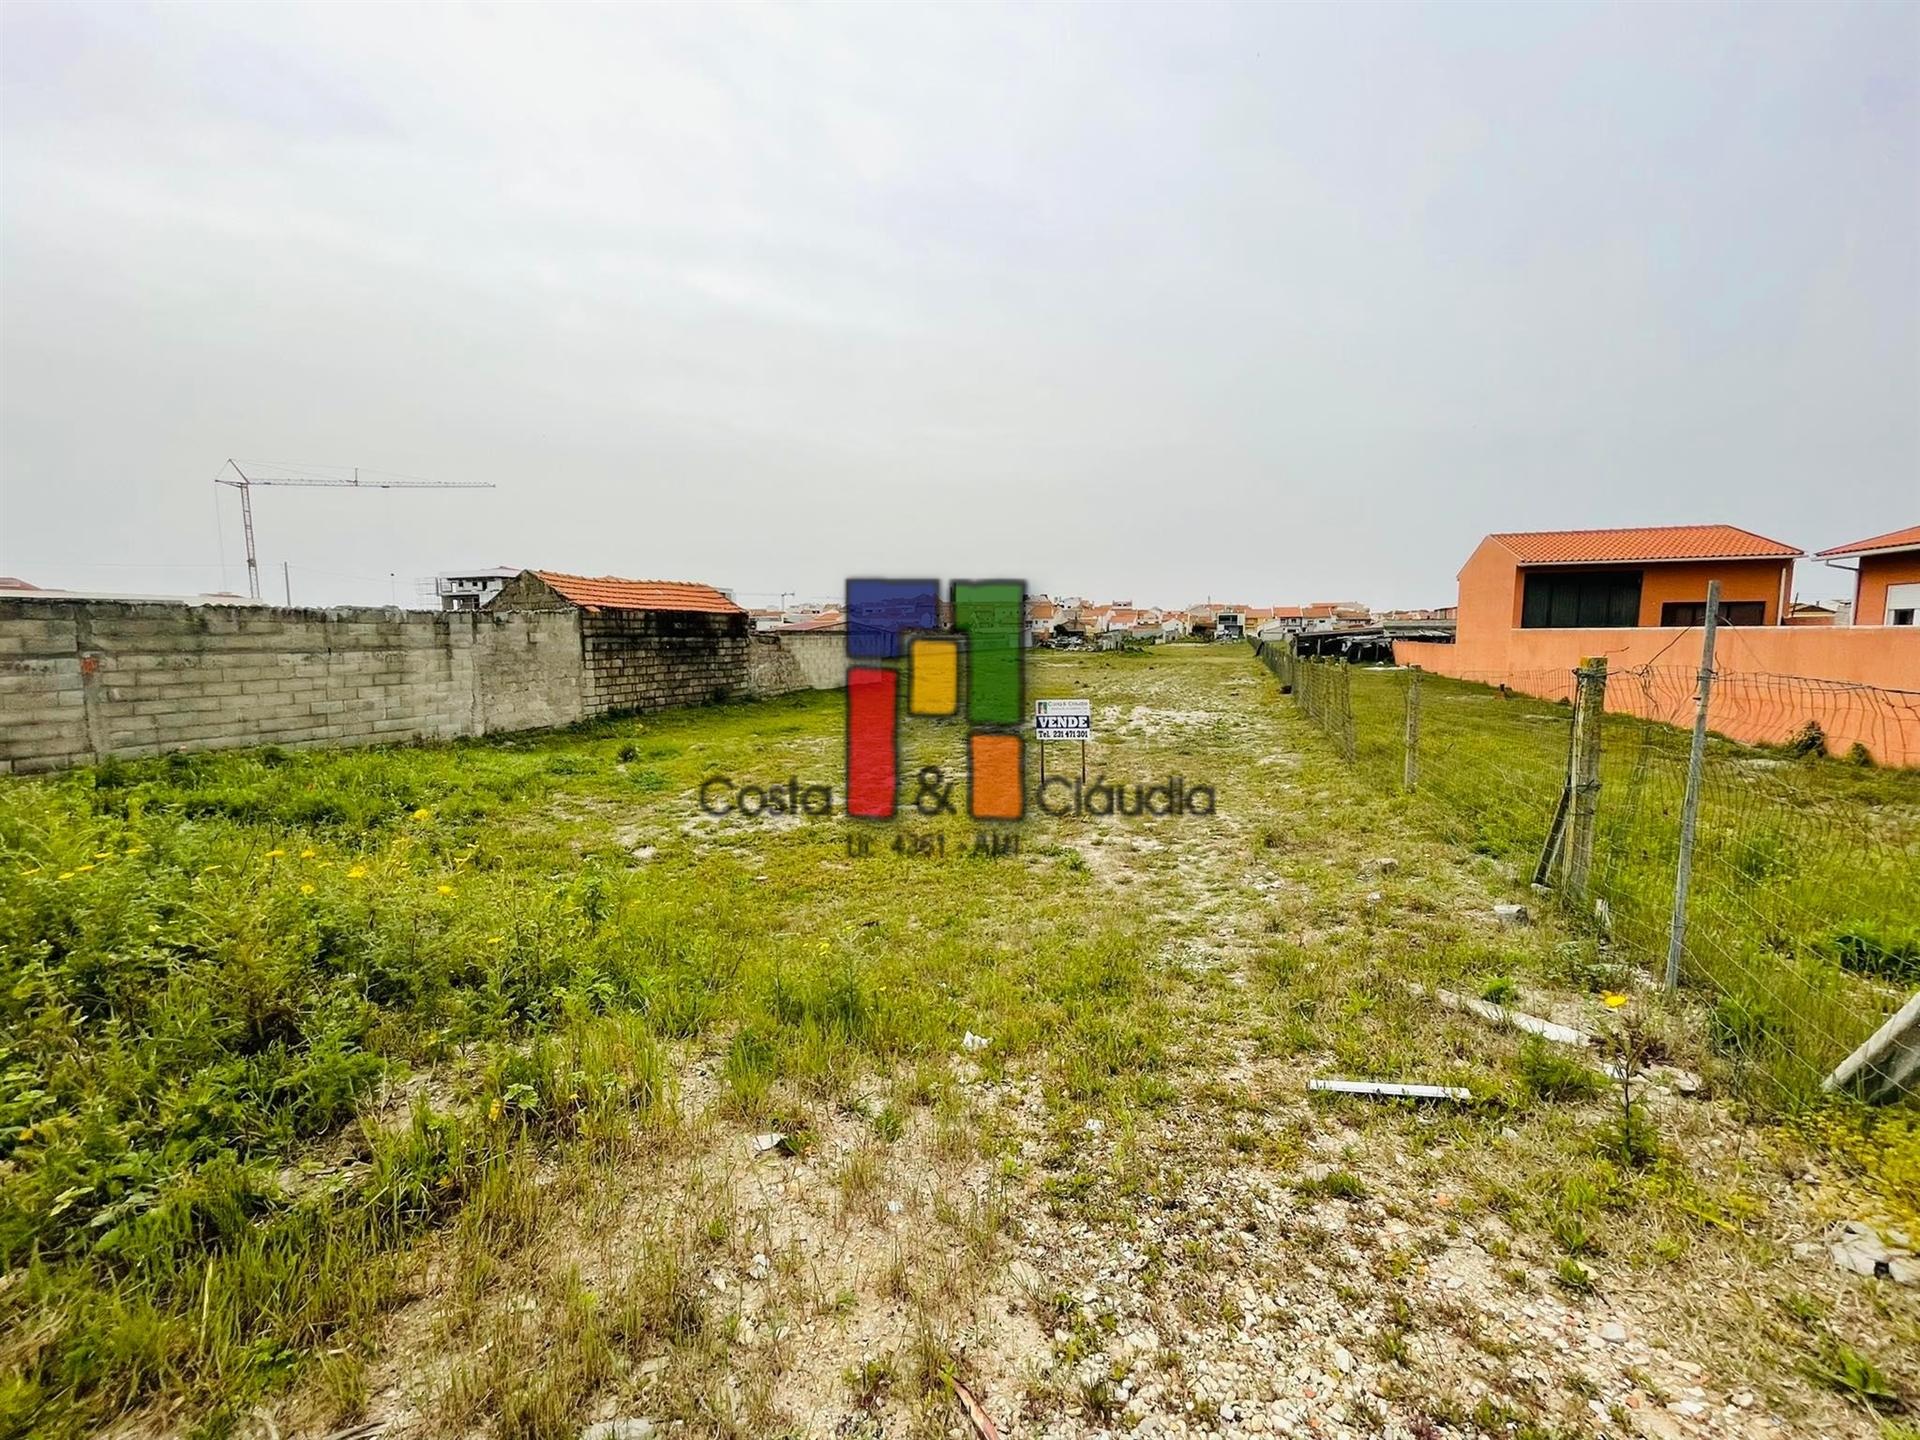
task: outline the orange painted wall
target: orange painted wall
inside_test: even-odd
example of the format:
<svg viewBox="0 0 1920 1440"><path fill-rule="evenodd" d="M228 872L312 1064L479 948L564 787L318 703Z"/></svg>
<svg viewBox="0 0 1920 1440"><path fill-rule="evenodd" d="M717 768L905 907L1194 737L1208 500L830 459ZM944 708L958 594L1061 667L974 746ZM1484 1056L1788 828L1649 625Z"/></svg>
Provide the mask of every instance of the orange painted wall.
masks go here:
<svg viewBox="0 0 1920 1440"><path fill-rule="evenodd" d="M1658 627L1663 604L1672 601L1704 602L1709 579L1720 579L1723 600L1760 601L1766 605L1765 624L1778 625L1789 572L1789 563L1776 560L1660 563L1637 566L1537 567L1543 569L1641 570L1642 576L1640 626ZM1520 627L1524 595L1522 572L1512 553L1491 537L1482 541L1459 574L1458 636L1462 639Z"/></svg>
<svg viewBox="0 0 1920 1440"><path fill-rule="evenodd" d="M1662 604L1672 601L1705 603L1708 581L1717 577L1721 583L1722 601L1764 601L1766 606L1765 625L1778 625L1788 567L1787 563L1777 560L1647 564L1643 568L1640 625L1647 628L1660 626Z"/></svg>
<svg viewBox="0 0 1920 1440"><path fill-rule="evenodd" d="M1920 583L1920 553L1906 553L1878 557L1865 556L1860 559L1853 624L1857 626L1881 626L1885 624L1888 586L1897 584Z"/></svg>
<svg viewBox="0 0 1920 1440"><path fill-rule="evenodd" d="M1832 753L1845 753L1857 740L1881 764L1920 767L1920 628L1776 627L1723 627L1719 633L1715 671L1724 677L1715 687L1709 721L1712 731L1748 743L1779 743L1809 719L1820 721ZM1606 656L1615 677L1608 689L1608 709L1682 725L1691 725L1691 676L1700 666L1701 632L1696 629L1662 628L1534 629L1466 627L1467 579L1462 573L1462 626L1453 645L1396 641L1395 660L1438 674L1508 687L1548 699L1570 698L1572 672L1584 656ZM1903 696L1868 694L1859 687L1907 693Z"/></svg>

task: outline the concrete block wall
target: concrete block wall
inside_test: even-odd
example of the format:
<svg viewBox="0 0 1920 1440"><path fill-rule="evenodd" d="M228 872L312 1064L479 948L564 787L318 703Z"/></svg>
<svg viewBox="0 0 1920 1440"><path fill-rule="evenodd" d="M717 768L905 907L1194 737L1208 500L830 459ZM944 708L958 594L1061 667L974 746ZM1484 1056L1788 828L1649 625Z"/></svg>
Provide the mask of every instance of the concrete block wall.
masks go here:
<svg viewBox="0 0 1920 1440"><path fill-rule="evenodd" d="M580 616L585 672L585 700L589 713L618 713L714 702L748 694L748 660L751 641L746 616L693 613L610 611Z"/></svg>
<svg viewBox="0 0 1920 1440"><path fill-rule="evenodd" d="M741 616L615 613L588 615L573 609L439 612L0 599L0 774L58 769L105 759L266 744L347 746L565 726L595 715L844 685L845 636L832 634L753 637Z"/></svg>
<svg viewBox="0 0 1920 1440"><path fill-rule="evenodd" d="M749 653L747 683L749 693L756 695L775 695L810 689L837 689L846 686L847 638L844 631L797 631L753 634Z"/></svg>
<svg viewBox="0 0 1920 1440"><path fill-rule="evenodd" d="M503 615L364 609L320 610L12 599L0 600L0 773L56 769L103 759L250 745L348 745L440 738L571 723L586 714L577 616L569 614Z"/></svg>

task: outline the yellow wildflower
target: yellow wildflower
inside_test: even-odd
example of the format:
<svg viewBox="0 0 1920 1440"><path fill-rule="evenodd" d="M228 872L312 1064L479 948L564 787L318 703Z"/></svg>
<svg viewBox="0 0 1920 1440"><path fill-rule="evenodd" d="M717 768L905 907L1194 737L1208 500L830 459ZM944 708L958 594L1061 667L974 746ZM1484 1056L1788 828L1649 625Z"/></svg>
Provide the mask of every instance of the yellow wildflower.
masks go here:
<svg viewBox="0 0 1920 1440"><path fill-rule="evenodd" d="M450 885L444 883L437 886L437 892L442 896L451 896L454 892L454 888Z"/></svg>
<svg viewBox="0 0 1920 1440"><path fill-rule="evenodd" d="M281 857L285 855L285 850L280 848L276 848L266 852L265 858L272 859Z"/></svg>
<svg viewBox="0 0 1920 1440"><path fill-rule="evenodd" d="M98 860L112 858L113 851L104 850L99 852L94 852L93 859Z"/></svg>
<svg viewBox="0 0 1920 1440"><path fill-rule="evenodd" d="M312 847L301 850L299 858L306 859L311 859L315 857L317 852Z"/></svg>
<svg viewBox="0 0 1920 1440"><path fill-rule="evenodd" d="M311 882L303 883L299 888L301 895L314 895L316 887Z"/></svg>
<svg viewBox="0 0 1920 1440"><path fill-rule="evenodd" d="M489 1109L489 1116L490 1120L498 1121L504 1113L503 1101L498 1097L494 1097Z"/></svg>
<svg viewBox="0 0 1920 1440"><path fill-rule="evenodd" d="M43 867L33 867L35 868L20 871L20 873L23 877L30 876L40 873Z"/></svg>
<svg viewBox="0 0 1920 1440"><path fill-rule="evenodd" d="M504 938L502 935L492 935L487 938L487 944L501 944Z"/></svg>
<svg viewBox="0 0 1920 1440"><path fill-rule="evenodd" d="M354 879L366 878L368 872L366 865L354 865L347 872L347 878Z"/></svg>
<svg viewBox="0 0 1920 1440"><path fill-rule="evenodd" d="M76 867L77 872L82 873L89 872L96 868L94 864L88 863Z"/></svg>
<svg viewBox="0 0 1920 1440"><path fill-rule="evenodd" d="M1628 997L1623 994L1609 992L1602 995L1603 1002L1609 1009L1616 1009L1628 1004Z"/></svg>
<svg viewBox="0 0 1920 1440"><path fill-rule="evenodd" d="M63 871L58 874L57 879L61 881L66 881L74 877L74 871Z"/></svg>
<svg viewBox="0 0 1920 1440"><path fill-rule="evenodd" d="M425 807L421 807L412 812L412 818L418 821L426 821L431 819L431 811Z"/></svg>

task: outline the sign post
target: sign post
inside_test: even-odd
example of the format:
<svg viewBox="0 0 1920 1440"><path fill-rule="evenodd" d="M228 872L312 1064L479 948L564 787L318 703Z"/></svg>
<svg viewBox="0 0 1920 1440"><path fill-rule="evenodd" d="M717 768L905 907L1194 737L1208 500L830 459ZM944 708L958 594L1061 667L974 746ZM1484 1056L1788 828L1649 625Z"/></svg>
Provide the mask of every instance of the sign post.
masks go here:
<svg viewBox="0 0 1920 1440"><path fill-rule="evenodd" d="M1040 782L1044 786L1046 778L1045 761L1045 747L1048 741L1079 741L1081 749L1081 780L1084 787L1086 780L1086 744L1091 738L1091 701L1083 699L1035 700L1034 705L1034 731L1040 750Z"/></svg>

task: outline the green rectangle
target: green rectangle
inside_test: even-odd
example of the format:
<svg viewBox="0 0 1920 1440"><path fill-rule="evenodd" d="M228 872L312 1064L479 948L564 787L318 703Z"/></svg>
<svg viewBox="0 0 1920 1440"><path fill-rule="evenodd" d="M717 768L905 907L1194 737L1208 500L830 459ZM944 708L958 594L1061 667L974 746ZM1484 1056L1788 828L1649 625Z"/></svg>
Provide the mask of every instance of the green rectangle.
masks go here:
<svg viewBox="0 0 1920 1440"><path fill-rule="evenodd" d="M1022 648L1025 589L1023 581L955 581L952 588L954 627L968 636L968 719L975 724L1017 725L1022 721Z"/></svg>

